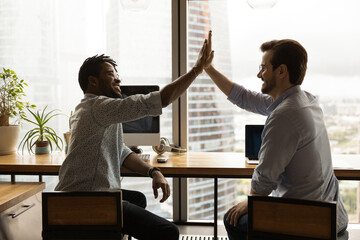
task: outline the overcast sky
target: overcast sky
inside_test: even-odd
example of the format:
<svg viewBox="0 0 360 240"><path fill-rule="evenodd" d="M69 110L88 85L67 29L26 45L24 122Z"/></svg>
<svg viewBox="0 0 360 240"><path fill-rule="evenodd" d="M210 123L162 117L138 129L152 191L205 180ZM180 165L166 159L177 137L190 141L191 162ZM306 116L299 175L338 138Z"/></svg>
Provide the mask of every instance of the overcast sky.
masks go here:
<svg viewBox="0 0 360 240"><path fill-rule="evenodd" d="M259 46L265 41L274 39L291 38L297 40L307 49L309 58L307 77L316 78L316 82L312 79L311 85L305 81L304 85L319 93L329 81L338 80L328 86L330 91L321 94L344 94L357 96L360 85L360 60L358 46L360 39L360 1L356 0L277 0L277 4L272 9L253 9L248 5L246 0L228 0L230 34L234 76L235 80L255 76L257 72L257 67L260 63L262 54L259 50ZM356 87L344 88L343 92L339 90L339 79L356 84ZM257 81L251 81L255 83L254 88L259 89L261 83ZM217 35L222 33L214 32L214 42Z"/></svg>

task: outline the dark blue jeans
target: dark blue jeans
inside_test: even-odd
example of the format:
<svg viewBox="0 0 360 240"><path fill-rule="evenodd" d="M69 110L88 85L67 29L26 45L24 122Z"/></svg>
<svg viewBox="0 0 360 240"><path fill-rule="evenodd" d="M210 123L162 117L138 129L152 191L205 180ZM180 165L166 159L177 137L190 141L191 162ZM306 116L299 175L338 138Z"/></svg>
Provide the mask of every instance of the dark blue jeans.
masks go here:
<svg viewBox="0 0 360 240"><path fill-rule="evenodd" d="M229 240L242 240L242 239L246 240L247 238L247 231L248 219L248 215L246 214L241 216L238 221L237 226L235 227L228 222L227 223L226 219L228 215L228 211L224 216L223 222L224 221L225 228L227 232Z"/></svg>
<svg viewBox="0 0 360 240"><path fill-rule="evenodd" d="M160 239L173 240L179 240L179 231L177 226L169 221L150 212L145 210L146 204L146 197L141 193L136 191L122 190L123 196L123 233L131 236L137 239L142 240L156 240Z"/></svg>

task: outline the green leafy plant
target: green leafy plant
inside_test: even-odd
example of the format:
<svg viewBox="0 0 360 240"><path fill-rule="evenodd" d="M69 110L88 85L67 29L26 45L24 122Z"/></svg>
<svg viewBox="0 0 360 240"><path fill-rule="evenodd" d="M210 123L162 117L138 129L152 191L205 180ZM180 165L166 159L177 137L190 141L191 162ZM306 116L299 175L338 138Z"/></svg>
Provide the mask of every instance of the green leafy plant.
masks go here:
<svg viewBox="0 0 360 240"><path fill-rule="evenodd" d="M60 113L56 113L57 110L53 110L47 113L45 113L47 106L43 110L39 110L35 112L31 111L29 108L27 109L31 114L35 120L31 120L25 116L21 118L26 121L35 125L36 127L30 130L26 133L24 137L21 141L19 145L19 149L21 148L23 152L25 145L29 152L33 152L33 148L37 142L41 142L48 141L50 146L51 152L53 148L54 143L58 149L62 151L63 145L63 141L56 133L52 128L46 125L52 118L59 115L64 115Z"/></svg>
<svg viewBox="0 0 360 240"><path fill-rule="evenodd" d="M34 108L36 105L32 105L28 102L23 101L22 98L26 96L24 92L24 87L29 85L22 79L19 79L17 75L14 71L9 69L3 68L3 72L0 72L0 126L9 126L9 118L19 116L21 120L21 118L25 116L24 108Z"/></svg>

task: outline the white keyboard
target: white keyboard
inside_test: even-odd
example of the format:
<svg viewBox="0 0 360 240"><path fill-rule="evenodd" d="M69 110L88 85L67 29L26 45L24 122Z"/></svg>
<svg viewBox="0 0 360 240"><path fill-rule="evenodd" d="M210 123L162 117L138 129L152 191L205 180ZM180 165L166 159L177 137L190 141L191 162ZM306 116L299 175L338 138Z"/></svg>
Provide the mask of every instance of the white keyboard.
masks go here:
<svg viewBox="0 0 360 240"><path fill-rule="evenodd" d="M145 161L148 161L150 158L150 154L136 154L140 157L139 158Z"/></svg>

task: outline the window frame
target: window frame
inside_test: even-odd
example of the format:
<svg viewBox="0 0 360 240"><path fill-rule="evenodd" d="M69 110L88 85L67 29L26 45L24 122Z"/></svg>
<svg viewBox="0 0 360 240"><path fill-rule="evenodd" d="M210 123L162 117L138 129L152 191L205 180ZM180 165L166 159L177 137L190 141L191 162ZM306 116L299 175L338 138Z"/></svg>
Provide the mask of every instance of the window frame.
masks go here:
<svg viewBox="0 0 360 240"><path fill-rule="evenodd" d="M174 80L187 72L187 16L188 0L172 0L172 68L172 79ZM173 129L173 138L174 144L182 146L184 148L188 148L188 115L187 90L181 97L172 104L173 109L172 113ZM173 221L178 222L188 222L188 207L187 184L187 178L173 178Z"/></svg>

